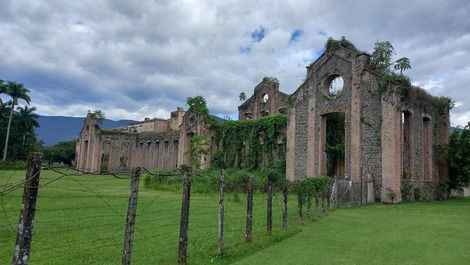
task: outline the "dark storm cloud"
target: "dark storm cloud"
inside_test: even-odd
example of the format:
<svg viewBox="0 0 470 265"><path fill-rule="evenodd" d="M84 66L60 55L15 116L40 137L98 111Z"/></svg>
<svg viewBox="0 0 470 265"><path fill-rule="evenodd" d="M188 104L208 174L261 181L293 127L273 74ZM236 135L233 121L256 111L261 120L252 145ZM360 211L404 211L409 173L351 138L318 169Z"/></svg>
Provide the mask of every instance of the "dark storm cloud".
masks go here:
<svg viewBox="0 0 470 265"><path fill-rule="evenodd" d="M292 1L213 1L128 1L122 0L32 1L6 1L0 10L0 78L22 82L32 90L33 102L42 114L57 114L81 116L89 109L103 109L110 118L126 118L141 119L148 116L167 116L177 106L184 106L186 97L197 95L205 96L212 112L219 114L231 114L237 111L238 94L242 91L250 95L254 86L265 76L276 76L281 82L281 90L289 93L294 91L305 76L305 65L316 59L328 36L338 38L343 35L354 42L359 49L371 51L376 40L390 40L396 48L396 57L409 56L413 68L406 72L414 82L436 95L453 97L457 102L452 114L453 125L462 125L470 119L470 94L466 85L470 82L470 5L468 1Z"/></svg>

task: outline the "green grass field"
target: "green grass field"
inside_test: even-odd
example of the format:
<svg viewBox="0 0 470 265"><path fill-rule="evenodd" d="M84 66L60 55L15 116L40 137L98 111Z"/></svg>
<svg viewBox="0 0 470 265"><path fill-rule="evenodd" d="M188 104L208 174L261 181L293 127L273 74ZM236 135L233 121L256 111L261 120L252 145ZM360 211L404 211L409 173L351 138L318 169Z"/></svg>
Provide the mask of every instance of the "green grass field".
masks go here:
<svg viewBox="0 0 470 265"><path fill-rule="evenodd" d="M442 202L427 202L386 205L377 204L347 209L336 209L328 216L308 220L302 225L296 224L295 196L289 198L289 228L287 232L281 230L281 195L274 197L274 225L273 236L265 236L265 218L266 210L264 194L255 194L254 227L253 242L247 244L243 240L246 202L243 194L226 193L226 253L223 257L216 256L217 228L217 209L218 195L214 193L192 193L191 202L188 264L442 264L470 264L470 199L458 199ZM40 189L31 252L31 264L120 264L129 190L129 181L103 175L65 177ZM180 192L145 189L141 182L133 255L134 264L176 264L181 197ZM0 195L0 264L11 264L22 191L20 189L6 195ZM0 190L10 183L18 183L24 180L24 171L0 171ZM59 174L46 170L41 172L41 184L46 183Z"/></svg>

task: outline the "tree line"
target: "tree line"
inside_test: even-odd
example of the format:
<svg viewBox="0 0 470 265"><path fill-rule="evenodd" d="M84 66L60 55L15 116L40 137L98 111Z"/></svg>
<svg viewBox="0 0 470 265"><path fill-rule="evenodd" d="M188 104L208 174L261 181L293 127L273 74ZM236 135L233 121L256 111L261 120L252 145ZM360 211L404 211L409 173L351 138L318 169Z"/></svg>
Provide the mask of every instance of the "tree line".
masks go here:
<svg viewBox="0 0 470 265"><path fill-rule="evenodd" d="M47 147L43 146L43 142L38 139L35 130L40 126L39 121L39 116L36 112L37 110L34 106L30 106L31 101L30 90L25 87L24 84L13 81L8 81L0 80L0 144L2 167L17 168L22 165L14 162L26 161L27 157L30 152L44 152L44 160L49 160L55 162L61 162L67 164L71 164L75 156L75 148L76 140L61 142L53 146ZM21 107L20 103L26 103Z"/></svg>

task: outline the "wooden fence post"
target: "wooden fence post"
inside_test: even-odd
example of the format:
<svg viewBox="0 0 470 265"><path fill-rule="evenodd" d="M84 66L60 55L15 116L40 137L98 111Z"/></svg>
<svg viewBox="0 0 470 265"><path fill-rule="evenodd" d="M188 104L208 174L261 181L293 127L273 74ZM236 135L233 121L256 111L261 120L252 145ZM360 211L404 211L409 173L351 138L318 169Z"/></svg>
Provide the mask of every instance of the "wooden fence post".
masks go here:
<svg viewBox="0 0 470 265"><path fill-rule="evenodd" d="M220 180L219 187L219 200L218 231L218 253L219 255L223 253L223 248L224 224L224 170L221 170Z"/></svg>
<svg viewBox="0 0 470 265"><path fill-rule="evenodd" d="M24 186L23 198L22 203L15 247L12 265L26 265L29 263L30 249L32 238L33 223L35 215L37 198L38 194L38 189L40 177L41 157L41 153L34 153L29 156L26 176L26 180Z"/></svg>
<svg viewBox="0 0 470 265"><path fill-rule="evenodd" d="M252 240L252 231L253 203L253 178L251 175L248 180L247 187L247 209L246 224L246 228L244 240L248 242Z"/></svg>
<svg viewBox="0 0 470 265"><path fill-rule="evenodd" d="M283 188L283 203L282 224L282 228L285 230L287 230L287 214L288 208L287 210L288 204L288 186L286 183L285 186Z"/></svg>
<svg viewBox="0 0 470 265"><path fill-rule="evenodd" d="M130 192L128 204L128 210L127 214L125 235L123 252L122 261L122 265L130 265L132 262L132 244L135 225L136 212L137 206L138 196L139 182L141 171L141 167L133 168L131 175Z"/></svg>
<svg viewBox="0 0 470 265"><path fill-rule="evenodd" d="M267 191L267 196L268 194L267 201L267 224L267 235L271 235L272 233L272 207L273 187L273 183L272 176L271 172L268 176Z"/></svg>
<svg viewBox="0 0 470 265"><path fill-rule="evenodd" d="M179 247L179 251L178 264L186 264L187 251L188 231L189 219L190 199L190 195L191 177L190 173L185 173L183 186L182 203L181 213L180 226Z"/></svg>
<svg viewBox="0 0 470 265"><path fill-rule="evenodd" d="M301 224L302 224L302 192L300 191L298 191L298 198L297 202L298 210L298 223Z"/></svg>

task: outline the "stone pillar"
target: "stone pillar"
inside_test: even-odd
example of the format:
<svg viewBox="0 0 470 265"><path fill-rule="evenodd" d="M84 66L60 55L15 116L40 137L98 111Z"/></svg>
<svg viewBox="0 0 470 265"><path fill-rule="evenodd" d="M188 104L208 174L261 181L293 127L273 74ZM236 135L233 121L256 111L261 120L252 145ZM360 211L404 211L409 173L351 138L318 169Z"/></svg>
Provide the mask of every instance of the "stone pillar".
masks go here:
<svg viewBox="0 0 470 265"><path fill-rule="evenodd" d="M307 177L318 176L318 171L315 167L316 162L315 156L316 146L316 134L317 130L316 117L317 113L315 105L316 99L316 94L313 90L308 105L308 130L307 134L308 139L307 144L308 142L307 151Z"/></svg>
<svg viewBox="0 0 470 265"><path fill-rule="evenodd" d="M353 61L353 73L351 91L350 119L349 123L350 143L350 174L351 180L356 181L361 181L362 151L361 144L362 140L361 129L361 119L362 113L361 108L362 104L360 86L361 78L361 74L363 70L364 66L363 62L359 59L363 58L361 57Z"/></svg>
<svg viewBox="0 0 470 265"><path fill-rule="evenodd" d="M287 137L286 150L286 176L288 180L293 181L294 179L294 173L295 151L295 121L296 117L295 108L289 108L288 111L288 117L287 134L286 139Z"/></svg>
<svg viewBox="0 0 470 265"><path fill-rule="evenodd" d="M382 158L382 176L381 201L387 203L396 203L401 201L401 190L400 192L401 184L401 157L402 153L400 152L401 138L400 134L401 130L401 114L396 105L397 101L395 93L391 93L390 95L382 96L382 113L381 136ZM395 197L392 202L391 194L395 194Z"/></svg>

